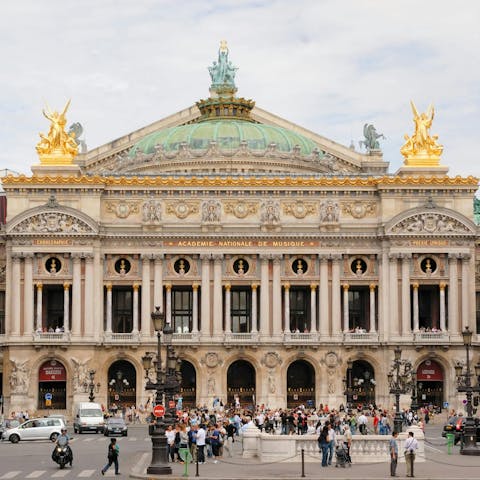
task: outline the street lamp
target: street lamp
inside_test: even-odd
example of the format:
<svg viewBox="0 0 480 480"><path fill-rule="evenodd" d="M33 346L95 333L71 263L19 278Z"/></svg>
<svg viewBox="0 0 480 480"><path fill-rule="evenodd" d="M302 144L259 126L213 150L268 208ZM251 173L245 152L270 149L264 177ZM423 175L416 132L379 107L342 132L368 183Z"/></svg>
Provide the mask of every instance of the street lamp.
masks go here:
<svg viewBox="0 0 480 480"><path fill-rule="evenodd" d="M405 393L413 389L412 366L408 360L401 360L401 350L398 346L394 351L394 359L390 371L387 376L391 394L395 395L395 408L396 410L394 420L394 431L399 433L402 432L403 419L400 413L400 395Z"/></svg>
<svg viewBox="0 0 480 480"><path fill-rule="evenodd" d="M94 392L98 394L100 387L100 383L95 384L94 380L96 371L92 369L88 372L89 376L89 381L87 384L86 380L83 385L84 391L85 393L89 392L89 400L90 402L94 402L95 398Z"/></svg>
<svg viewBox="0 0 480 480"><path fill-rule="evenodd" d="M480 365L475 365L475 373L477 377L477 386L472 385L472 379L473 373L471 372L470 359L470 350L472 342L472 333L467 325L462 332L464 346L466 349L466 367L464 372L463 365L457 365L455 369L457 380L457 391L466 393L466 408L467 416L465 422L462 446L460 449L460 454L467 455L480 455L480 449L477 448L476 441L476 428L473 416L473 412L472 397L474 392L480 392Z"/></svg>
<svg viewBox="0 0 480 480"><path fill-rule="evenodd" d="M344 395L346 396L346 408L348 411L349 405L352 401L352 372L353 364L352 360L349 359L347 362L347 377L344 381L345 385Z"/></svg>
<svg viewBox="0 0 480 480"><path fill-rule="evenodd" d="M167 440L165 436L166 427L175 423L175 405L173 402L173 408L170 406L175 396L179 391L181 383L181 379L179 366L181 362L178 358L171 344L173 334L173 330L169 324L165 324L165 315L163 311L160 311L160 307L156 307L155 311L151 313L151 317L157 336L157 345L156 360L154 363L156 376L154 382L150 381L149 373L152 363L152 356L148 351L142 358L143 366L146 372L146 390L155 390L155 405L161 405L163 399L169 400L169 404L163 417L156 417L156 421L150 431L152 439L152 458L150 466L147 469L147 474L167 475L172 473L172 469L168 464L168 453ZM161 350L162 336L166 345L166 351L165 362L162 362Z"/></svg>
<svg viewBox="0 0 480 480"><path fill-rule="evenodd" d="M418 400L417 379L417 375L416 371L412 371L412 387L411 404L410 409L412 412L414 416L415 416L419 407L418 404Z"/></svg>

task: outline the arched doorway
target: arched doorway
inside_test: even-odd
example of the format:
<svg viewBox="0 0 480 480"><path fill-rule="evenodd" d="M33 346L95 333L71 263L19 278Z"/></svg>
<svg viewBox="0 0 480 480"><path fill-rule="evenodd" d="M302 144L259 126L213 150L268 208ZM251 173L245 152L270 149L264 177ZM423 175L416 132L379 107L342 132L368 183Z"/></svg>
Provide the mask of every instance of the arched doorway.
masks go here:
<svg viewBox="0 0 480 480"><path fill-rule="evenodd" d="M443 386L444 380L444 376L443 369L440 364L433 360L427 359L421 364L419 366L417 370L417 401L419 406L432 407L436 409L440 409L443 407L444 395L444 390Z"/></svg>
<svg viewBox="0 0 480 480"><path fill-rule="evenodd" d="M371 405L375 406L375 388L376 384L373 367L369 362L362 360L358 360L354 361L349 361L347 365L347 375L345 380L346 386L345 394L347 399L347 407L352 408L363 408Z"/></svg>
<svg viewBox="0 0 480 480"><path fill-rule="evenodd" d="M62 410L66 409L66 385L67 377L66 370L62 363L54 359L45 362L40 366L39 371L38 396L38 409L51 409Z"/></svg>
<svg viewBox="0 0 480 480"><path fill-rule="evenodd" d="M287 371L287 408L293 408L302 405L309 407L315 407L315 372L313 367L309 362L302 360L297 360L290 364Z"/></svg>
<svg viewBox="0 0 480 480"><path fill-rule="evenodd" d="M232 363L229 367L227 373L227 401L229 405L239 405L243 408L254 408L256 400L256 392L255 369L248 361L243 360L239 360Z"/></svg>
<svg viewBox="0 0 480 480"><path fill-rule="evenodd" d="M187 407L191 408L196 406L196 371L193 365L189 362L185 360L182 360L181 365L181 380L182 378L181 386L182 408Z"/></svg>
<svg viewBox="0 0 480 480"><path fill-rule="evenodd" d="M134 405L137 406L136 399L136 371L134 366L128 361L124 360L120 360L113 363L108 370L108 410L115 414L117 408L120 409L130 407Z"/></svg>

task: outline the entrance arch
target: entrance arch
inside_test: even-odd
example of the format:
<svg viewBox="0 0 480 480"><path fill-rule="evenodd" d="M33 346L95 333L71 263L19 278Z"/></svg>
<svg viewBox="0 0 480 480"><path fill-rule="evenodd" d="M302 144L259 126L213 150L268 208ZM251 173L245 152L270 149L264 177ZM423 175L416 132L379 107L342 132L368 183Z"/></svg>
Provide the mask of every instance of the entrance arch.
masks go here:
<svg viewBox="0 0 480 480"><path fill-rule="evenodd" d="M136 371L134 366L128 360L118 360L111 365L108 371L108 408L112 413L116 413L115 407L118 409L125 407L137 406L136 397Z"/></svg>
<svg viewBox="0 0 480 480"><path fill-rule="evenodd" d="M54 359L45 362L39 367L38 400L38 409L66 409L66 385L67 377L66 370L63 364Z"/></svg>
<svg viewBox="0 0 480 480"><path fill-rule="evenodd" d="M181 386L182 406L183 408L187 407L191 408L196 406L196 372L195 368L192 363L182 359L181 366Z"/></svg>
<svg viewBox="0 0 480 480"><path fill-rule="evenodd" d="M427 359L417 367L417 401L419 406L430 406L440 409L443 407L444 397L444 374L443 367L437 362L433 360Z"/></svg>
<svg viewBox="0 0 480 480"><path fill-rule="evenodd" d="M243 360L239 360L232 363L229 367L227 373L227 403L230 405L238 406L238 404L243 408L254 408L256 400L256 392L255 369L250 362Z"/></svg>
<svg viewBox="0 0 480 480"><path fill-rule="evenodd" d="M371 364L364 360L357 360L349 363L347 370L346 387L347 407L365 407L371 404L375 406L375 388L376 384L374 370Z"/></svg>
<svg viewBox="0 0 480 480"><path fill-rule="evenodd" d="M315 372L313 366L308 362L304 360L297 360L290 364L287 371L287 408L293 408L302 405L309 407L315 407Z"/></svg>

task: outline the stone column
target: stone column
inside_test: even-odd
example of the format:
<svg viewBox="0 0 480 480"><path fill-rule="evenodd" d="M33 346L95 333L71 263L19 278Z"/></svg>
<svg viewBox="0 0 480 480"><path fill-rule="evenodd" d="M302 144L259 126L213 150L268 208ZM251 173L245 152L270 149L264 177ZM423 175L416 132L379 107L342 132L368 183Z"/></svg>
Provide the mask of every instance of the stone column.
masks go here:
<svg viewBox="0 0 480 480"><path fill-rule="evenodd" d="M198 285L199 284L195 283L192 286L192 333L198 333Z"/></svg>
<svg viewBox="0 0 480 480"><path fill-rule="evenodd" d="M458 302L458 254L448 254L449 266L449 287L448 310L448 330L453 334L459 334Z"/></svg>
<svg viewBox="0 0 480 480"><path fill-rule="evenodd" d="M375 284L370 284L369 288L370 290L370 317L369 332L371 333L375 333L376 331L375 320L376 316L375 305L376 304L375 299L375 291L376 287Z"/></svg>
<svg viewBox="0 0 480 480"><path fill-rule="evenodd" d="M37 330L41 330L43 326L42 323L42 314L43 292L43 285L42 283L38 283L36 284L37 294L36 315L36 328Z"/></svg>
<svg viewBox="0 0 480 480"><path fill-rule="evenodd" d="M331 315L332 319L331 334L333 336L337 336L341 335L342 331L341 318L341 296L340 273L342 254L333 254L332 257L332 285L331 308Z"/></svg>
<svg viewBox="0 0 480 480"><path fill-rule="evenodd" d="M440 283L439 287L440 291L440 323L440 328L442 331L446 331L446 314L445 316L446 311L445 292L446 284L444 283Z"/></svg>
<svg viewBox="0 0 480 480"><path fill-rule="evenodd" d="M316 309L317 305L316 296L316 287L318 287L314 284L310 284L311 294L311 300L310 304L311 314L311 320L310 331L311 333L315 333L317 332L316 321Z"/></svg>
<svg viewBox="0 0 480 480"><path fill-rule="evenodd" d="M281 285L281 267L282 255L274 255L273 260L273 267L272 290L272 306L273 336L279 337L282 333L282 324Z"/></svg>
<svg viewBox="0 0 480 480"><path fill-rule="evenodd" d="M21 318L21 310L20 306L21 290L21 256L18 254L12 254L12 261L13 262L12 269L12 297L11 313L12 311L11 334L14 336L20 336Z"/></svg>
<svg viewBox="0 0 480 480"><path fill-rule="evenodd" d="M350 329L349 318L349 285L344 283L343 288L343 332L348 333Z"/></svg>
<svg viewBox="0 0 480 480"><path fill-rule="evenodd" d="M210 262L211 256L208 254L202 254L200 257L202 261L201 274L201 335L210 335Z"/></svg>
<svg viewBox="0 0 480 480"><path fill-rule="evenodd" d="M107 293L106 310L107 308L106 315L106 332L108 333L112 333L112 285L113 284L110 283L106 284Z"/></svg>
<svg viewBox="0 0 480 480"><path fill-rule="evenodd" d="M398 259L396 254L389 255L390 265L389 271L390 273L390 279L389 296L390 300L389 307L390 323L391 331L392 335L397 336L399 335L398 310Z"/></svg>
<svg viewBox="0 0 480 480"><path fill-rule="evenodd" d="M414 332L418 332L419 330L419 300L418 293L419 285L418 283L414 283L412 284L413 292L413 316Z"/></svg>
<svg viewBox="0 0 480 480"><path fill-rule="evenodd" d="M63 284L64 290L64 333L68 333L70 329L69 321L70 313L70 285L67 281Z"/></svg>
<svg viewBox="0 0 480 480"><path fill-rule="evenodd" d="M94 297L94 256L91 254L85 254L85 291L84 300L85 336L94 336L98 331L98 325L95 329L94 320L95 319L94 312L94 302L91 301Z"/></svg>
<svg viewBox="0 0 480 480"><path fill-rule="evenodd" d="M151 254L141 254L142 264L142 276L141 299L141 315L140 330L142 334L149 333L150 329L151 315L152 310L151 299L151 289L150 270L150 266Z"/></svg>
<svg viewBox="0 0 480 480"><path fill-rule="evenodd" d="M406 335L411 333L410 302L410 269L411 255L407 254L402 254L402 311L402 335Z"/></svg>
<svg viewBox="0 0 480 480"><path fill-rule="evenodd" d="M72 313L71 330L73 335L78 336L82 334L81 302L82 297L81 294L81 255L77 253L72 253L73 269L72 294Z"/></svg>
<svg viewBox="0 0 480 480"><path fill-rule="evenodd" d="M35 332L34 300L33 289L33 253L26 253L24 261L24 322L25 326L24 329L25 333Z"/></svg>
<svg viewBox="0 0 480 480"><path fill-rule="evenodd" d="M231 287L230 283L226 283L224 287L225 289L225 310L224 314L225 318L224 320L225 324L225 333L230 333L232 332L231 321Z"/></svg>
<svg viewBox="0 0 480 480"><path fill-rule="evenodd" d="M139 297L138 292L139 288L139 284L135 283L134 285L133 283L133 324L132 333L138 333L139 329Z"/></svg>
<svg viewBox="0 0 480 480"><path fill-rule="evenodd" d="M164 312L163 303L163 262L164 254L156 254L154 257L154 300L154 307L160 307L160 311ZM153 334L153 326L151 326L150 334ZM152 324L151 320L149 320L149 324Z"/></svg>
<svg viewBox="0 0 480 480"><path fill-rule="evenodd" d="M388 248L386 242L383 241L381 259L379 265L379 293L378 291L379 299L379 337L381 341L389 341L390 332L389 321L389 271Z"/></svg>
<svg viewBox="0 0 480 480"><path fill-rule="evenodd" d="M319 299L320 303L319 314L319 328L321 337L328 337L330 329L329 326L330 323L329 318L329 306L328 302L329 294L328 267L328 258L325 256L320 256L320 278Z"/></svg>
<svg viewBox="0 0 480 480"><path fill-rule="evenodd" d="M172 324L172 305L171 294L172 286L170 283L166 283L165 286L165 322L174 328L176 327Z"/></svg>
<svg viewBox="0 0 480 480"><path fill-rule="evenodd" d="M213 297L213 336L220 336L223 332L222 324L223 316L222 311L223 307L223 303L222 278L222 273L223 255L219 254L214 256L214 274Z"/></svg>
<svg viewBox="0 0 480 480"><path fill-rule="evenodd" d="M471 256L468 254L463 254L462 257L461 271L462 279L462 327L462 331L465 330L466 326L470 326L471 331L475 332L476 330L475 322L471 320L470 313L470 302L469 302L471 287L472 279L475 280L470 274L470 266L469 264Z"/></svg>
<svg viewBox="0 0 480 480"><path fill-rule="evenodd" d="M260 255L261 263L261 274L260 297L260 323L259 328L260 334L268 335L269 331L270 308L269 287L269 259L267 255Z"/></svg>
<svg viewBox="0 0 480 480"><path fill-rule="evenodd" d="M93 269L93 294L91 298L95 298L95 303L93 306L90 301L90 308L92 312L91 321L94 340L101 341L104 337L104 331L106 327L106 308L106 292L104 278L104 270L105 256L100 250L99 246L95 244L93 255L93 264L91 268ZM88 265L88 260L86 260L87 265L86 269L90 268ZM88 302L88 296L84 301Z"/></svg>
<svg viewBox="0 0 480 480"><path fill-rule="evenodd" d="M257 303L257 291L258 285L253 283L251 287L252 291L252 325L251 332L253 333L257 333L258 331L258 324Z"/></svg>
<svg viewBox="0 0 480 480"><path fill-rule="evenodd" d="M289 334L290 330L290 299L289 295L290 291L290 285L291 284L287 283L284 286L284 332Z"/></svg>

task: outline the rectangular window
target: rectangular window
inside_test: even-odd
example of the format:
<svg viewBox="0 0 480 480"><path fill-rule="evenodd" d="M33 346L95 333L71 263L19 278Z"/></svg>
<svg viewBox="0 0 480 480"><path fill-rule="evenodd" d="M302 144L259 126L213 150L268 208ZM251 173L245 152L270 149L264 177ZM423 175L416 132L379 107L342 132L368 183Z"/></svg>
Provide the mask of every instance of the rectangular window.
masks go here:
<svg viewBox="0 0 480 480"><path fill-rule="evenodd" d="M233 333L251 333L251 291L250 287L233 287L230 292L231 298L231 306L230 311L232 330Z"/></svg>
<svg viewBox="0 0 480 480"><path fill-rule="evenodd" d="M349 314L349 329L351 330L360 329L368 331L369 329L370 317L370 294L369 287L359 287L351 287L348 292Z"/></svg>
<svg viewBox="0 0 480 480"><path fill-rule="evenodd" d="M112 331L115 333L131 333L133 329L133 291L131 287L112 287Z"/></svg>
<svg viewBox="0 0 480 480"><path fill-rule="evenodd" d="M292 287L289 292L290 308L290 332L307 333L310 331L310 323L311 319L310 310L310 294L311 292L310 287Z"/></svg>
<svg viewBox="0 0 480 480"><path fill-rule="evenodd" d="M59 329L63 329L64 325L64 290L63 285L45 285L43 289L43 317L42 326L46 331L51 332L59 331Z"/></svg>
<svg viewBox="0 0 480 480"><path fill-rule="evenodd" d="M172 326L175 333L188 333L192 331L192 321L193 299L193 293L191 288L173 288L171 293L172 297Z"/></svg>
<svg viewBox="0 0 480 480"><path fill-rule="evenodd" d="M5 334L5 291L0 291L0 334Z"/></svg>

